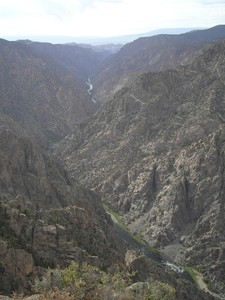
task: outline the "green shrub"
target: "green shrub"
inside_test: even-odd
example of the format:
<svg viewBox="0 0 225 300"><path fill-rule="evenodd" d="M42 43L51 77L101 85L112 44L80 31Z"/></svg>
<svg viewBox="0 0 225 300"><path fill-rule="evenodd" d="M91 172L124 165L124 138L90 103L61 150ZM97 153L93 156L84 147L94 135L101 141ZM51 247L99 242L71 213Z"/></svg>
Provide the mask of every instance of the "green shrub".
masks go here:
<svg viewBox="0 0 225 300"><path fill-rule="evenodd" d="M92 266L86 263L80 264L74 261L69 266L62 270L59 267L55 269L48 269L42 280L36 278L34 287L34 291L41 294L39 299L63 299L63 295L65 299L100 300L132 300L136 299L136 295L132 293L132 289L127 288L132 284L131 280L134 273L131 274L126 271L122 270L116 265L113 266L105 272L94 266ZM170 285L157 281L151 281L144 283L139 295L138 299L143 300L147 299L150 300L170 300L175 299L175 289Z"/></svg>

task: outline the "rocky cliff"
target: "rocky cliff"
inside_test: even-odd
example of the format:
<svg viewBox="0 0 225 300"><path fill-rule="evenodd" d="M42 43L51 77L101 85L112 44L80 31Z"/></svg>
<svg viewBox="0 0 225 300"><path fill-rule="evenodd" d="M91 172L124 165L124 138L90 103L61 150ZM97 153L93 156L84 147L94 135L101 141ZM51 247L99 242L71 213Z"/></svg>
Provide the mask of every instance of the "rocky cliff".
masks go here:
<svg viewBox="0 0 225 300"><path fill-rule="evenodd" d="M41 275L44 269L48 267L56 267L59 263L60 267L65 267L73 260L80 262L86 261L101 268L105 268L114 263L122 264L124 256L124 244L117 236L114 231L112 220L103 208L98 195L85 189L69 178L68 174L60 167L46 156L26 138L19 138L9 131L0 131L0 138L0 292L8 295L13 291L29 293L32 284L36 275Z"/></svg>
<svg viewBox="0 0 225 300"><path fill-rule="evenodd" d="M37 52L28 46L17 42L8 42L4 40L0 40L0 84L1 94L0 105L1 107L0 112L11 117L15 121L20 123L34 138L39 145L45 147L48 142L52 143L59 140L71 131L74 125L87 118L97 110L97 105L92 101L88 92L81 88L69 72L62 65L43 54Z"/></svg>
<svg viewBox="0 0 225 300"><path fill-rule="evenodd" d="M158 35L151 37L140 38L131 43L126 44L120 51L104 60L93 74L92 81L94 86L93 93L93 97L100 103L101 103L111 100L114 94L123 87L127 87L134 83L134 82L141 74L152 71L159 71L173 68L179 65L185 65L190 63L200 54L208 48L215 42L225 38L225 25L221 25L205 30L199 30L177 35Z"/></svg>
<svg viewBox="0 0 225 300"><path fill-rule="evenodd" d="M103 52L99 51L95 51L95 48L82 47L76 44L55 44L45 43L26 41L22 41L38 52L46 54L52 58L67 70L68 73L72 75L82 88L86 89L86 82L88 78L95 70L100 63L107 55ZM63 71L58 70L59 73Z"/></svg>
<svg viewBox="0 0 225 300"><path fill-rule="evenodd" d="M66 137L55 153L56 157L65 164L70 174L76 177L88 187L102 192L104 201L123 216L124 221L131 231L141 233L149 244L160 247L164 256L178 262L198 266L211 283L211 289L225 294L224 285L225 274L224 269L225 260L224 256L225 242L223 230L224 226L224 183L225 99L224 95L225 69L225 41L221 41L202 54L190 65L156 73L143 74L130 88L125 88L116 94L113 100L103 105L96 115L88 121L81 123L72 134Z"/></svg>

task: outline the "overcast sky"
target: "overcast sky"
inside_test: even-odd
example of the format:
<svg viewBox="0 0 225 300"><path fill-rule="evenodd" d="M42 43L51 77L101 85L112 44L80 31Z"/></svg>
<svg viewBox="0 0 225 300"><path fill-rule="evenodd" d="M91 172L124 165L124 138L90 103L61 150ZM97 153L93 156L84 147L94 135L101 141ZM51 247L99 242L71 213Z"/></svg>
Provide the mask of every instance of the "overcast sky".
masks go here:
<svg viewBox="0 0 225 300"><path fill-rule="evenodd" d="M204 27L208 28L220 24L225 24L225 0L0 0L0 37L5 38L11 36L19 37L41 35L86 36L114 36L143 33L157 29L168 28L183 28Z"/></svg>

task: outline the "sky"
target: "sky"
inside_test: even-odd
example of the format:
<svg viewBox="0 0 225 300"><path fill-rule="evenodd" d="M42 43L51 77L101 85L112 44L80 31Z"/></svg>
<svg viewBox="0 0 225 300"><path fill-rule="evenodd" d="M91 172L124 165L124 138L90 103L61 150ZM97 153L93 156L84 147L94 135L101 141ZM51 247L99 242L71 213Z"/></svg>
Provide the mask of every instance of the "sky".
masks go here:
<svg viewBox="0 0 225 300"><path fill-rule="evenodd" d="M221 24L225 24L225 0L0 0L0 38L15 37L48 36L86 36L103 37L120 36L132 34L143 33L158 29L167 28L209 28Z"/></svg>

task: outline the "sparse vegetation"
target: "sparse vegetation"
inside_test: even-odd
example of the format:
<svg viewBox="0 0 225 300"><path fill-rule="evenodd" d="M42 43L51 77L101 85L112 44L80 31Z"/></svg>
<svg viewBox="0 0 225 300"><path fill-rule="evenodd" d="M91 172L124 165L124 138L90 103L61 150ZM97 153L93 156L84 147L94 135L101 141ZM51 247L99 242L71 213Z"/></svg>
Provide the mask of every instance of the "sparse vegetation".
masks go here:
<svg viewBox="0 0 225 300"><path fill-rule="evenodd" d="M193 279L197 287L200 288L196 275L195 270L194 272L194 268L190 267L186 265L185 264L184 268L189 274Z"/></svg>
<svg viewBox="0 0 225 300"><path fill-rule="evenodd" d="M128 231L129 231L127 227L125 226L121 220L120 216L112 210L105 204L103 203L104 208L106 211L108 213L114 216L117 221L118 224L123 230Z"/></svg>
<svg viewBox="0 0 225 300"><path fill-rule="evenodd" d="M110 214L114 216L117 221L118 225L125 231L126 231L131 234L134 239L139 243L145 246L148 250L149 251L153 253L158 254L158 250L154 247L149 247L145 241L143 240L143 236L140 234L135 233L131 233L127 227L125 226L121 220L120 216L112 210L103 202L104 209Z"/></svg>
<svg viewBox="0 0 225 300"><path fill-rule="evenodd" d="M60 134L58 134L54 132L51 130L46 129L45 132L45 133L47 137L51 142L56 143L62 140L63 138L64 137Z"/></svg>
<svg viewBox="0 0 225 300"><path fill-rule="evenodd" d="M145 244L145 241L144 243L143 238L141 234L133 233L132 236L136 241L142 244Z"/></svg>
<svg viewBox="0 0 225 300"><path fill-rule="evenodd" d="M63 269L58 268L54 269L49 269L41 280L36 277L34 288L35 293L39 293L35 297L35 299L42 300L49 299L70 300L74 299L91 300L95 299L98 300L109 300L113 299L118 300L132 300L136 299L145 300L171 300L175 299L176 290L171 286L159 281L154 281L150 279L149 282L142 283L132 286L132 278L134 274L123 270L121 271L117 265L112 266L107 272L102 271L98 268L85 263L81 265L73 261L67 268ZM14 293L12 296L15 300L27 299L28 298Z"/></svg>

